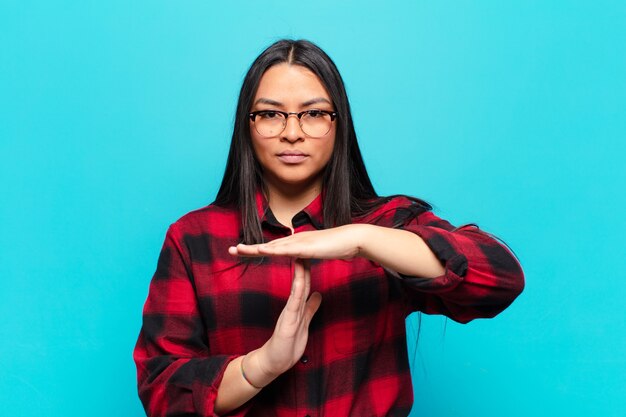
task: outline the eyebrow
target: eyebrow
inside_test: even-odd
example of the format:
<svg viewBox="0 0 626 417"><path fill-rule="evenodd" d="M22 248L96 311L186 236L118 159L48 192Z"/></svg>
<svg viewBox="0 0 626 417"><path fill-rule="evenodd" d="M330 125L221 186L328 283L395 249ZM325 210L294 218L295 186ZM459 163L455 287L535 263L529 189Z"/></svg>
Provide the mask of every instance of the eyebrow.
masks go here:
<svg viewBox="0 0 626 417"><path fill-rule="evenodd" d="M332 104L328 99L321 97L317 97L302 103L301 106L304 107L319 103L325 103ZM260 104L266 104L276 106L283 106L283 103L270 99L261 97L255 103L255 105Z"/></svg>

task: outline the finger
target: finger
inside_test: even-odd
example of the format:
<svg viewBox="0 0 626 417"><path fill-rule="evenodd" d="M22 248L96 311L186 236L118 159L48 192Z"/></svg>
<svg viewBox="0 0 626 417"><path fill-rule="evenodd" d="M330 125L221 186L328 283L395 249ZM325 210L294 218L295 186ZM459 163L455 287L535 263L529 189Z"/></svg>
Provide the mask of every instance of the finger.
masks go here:
<svg viewBox="0 0 626 417"><path fill-rule="evenodd" d="M289 256L296 257L302 252L297 248L281 245L283 246L272 246L269 244L257 244L253 245L237 244L239 245L229 247L228 251L232 256L249 257L276 256Z"/></svg>
<svg viewBox="0 0 626 417"><path fill-rule="evenodd" d="M249 257L258 257L265 256L264 254L260 253L258 249L258 245L246 245L241 243L236 246L231 246L228 250L229 254L234 256Z"/></svg>
<svg viewBox="0 0 626 417"><path fill-rule="evenodd" d="M300 258L307 257L305 252L305 248L300 243L282 243L274 245L272 244L259 245L257 249L259 254L273 256L285 256L296 257Z"/></svg>
<svg viewBox="0 0 626 417"><path fill-rule="evenodd" d="M310 269L306 260L297 258L293 261L298 268L298 273L300 274L300 278L303 284L303 288L302 301L300 305L299 313L300 317L303 317L307 299L308 299L310 291Z"/></svg>
<svg viewBox="0 0 626 417"><path fill-rule="evenodd" d="M311 285L310 268L310 261L303 258L302 262L304 273L303 278L304 276L304 294L303 296L306 301L309 297Z"/></svg>
<svg viewBox="0 0 626 417"><path fill-rule="evenodd" d="M306 303L304 314L305 323L307 327L312 319L313 315L317 312L321 304L322 298L321 294L318 292L314 292Z"/></svg>
<svg viewBox="0 0 626 417"><path fill-rule="evenodd" d="M311 245L306 238L306 235L311 232L302 232L296 234L274 240L267 243L259 245L259 251L263 253L306 258L307 256L302 256Z"/></svg>
<svg viewBox="0 0 626 417"><path fill-rule="evenodd" d="M304 292L304 271L303 267L301 263L296 262L294 266L294 276L292 282L291 288L291 292L286 305L285 309L289 312L297 314L301 309L306 299L303 298Z"/></svg>
<svg viewBox="0 0 626 417"><path fill-rule="evenodd" d="M250 246L254 246L261 250L275 250L283 246L288 246L293 240L294 235L284 237L275 239L268 242L261 243L253 245L247 245Z"/></svg>
<svg viewBox="0 0 626 417"><path fill-rule="evenodd" d="M304 278L305 271L304 266L301 259L295 259L294 264L294 271L293 282L299 282L303 284L304 284Z"/></svg>

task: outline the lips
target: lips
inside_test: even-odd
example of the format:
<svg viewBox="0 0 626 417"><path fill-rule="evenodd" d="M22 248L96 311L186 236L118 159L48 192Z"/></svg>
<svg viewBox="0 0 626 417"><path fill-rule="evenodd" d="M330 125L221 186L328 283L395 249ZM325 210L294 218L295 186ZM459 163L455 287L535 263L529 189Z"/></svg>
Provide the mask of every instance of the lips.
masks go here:
<svg viewBox="0 0 626 417"><path fill-rule="evenodd" d="M277 155L278 159L285 163L290 164L296 164L301 162L308 158L308 154L297 150L290 150L288 151L284 151L278 154Z"/></svg>

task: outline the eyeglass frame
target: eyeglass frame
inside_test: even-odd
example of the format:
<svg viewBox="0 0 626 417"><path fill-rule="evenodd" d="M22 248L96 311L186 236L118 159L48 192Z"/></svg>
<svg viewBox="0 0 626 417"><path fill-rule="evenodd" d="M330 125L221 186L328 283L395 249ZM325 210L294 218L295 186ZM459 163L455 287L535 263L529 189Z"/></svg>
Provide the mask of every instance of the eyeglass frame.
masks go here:
<svg viewBox="0 0 626 417"><path fill-rule="evenodd" d="M260 110L248 113L248 116L253 123L256 123L256 117L258 115L262 113L275 113L280 114L284 117L283 122L283 127L281 131L277 133L277 135L281 134L285 129L287 125L287 119L292 115L296 115L300 127L304 133L313 138L318 138L323 136L328 133L328 131L322 136L312 136L305 132L302 126L302 122L301 118L306 114L312 112L318 112L326 114L330 116L331 120L331 125L337 117L337 112L327 110L315 109L312 109L299 112L287 112L276 110ZM256 128L256 124L255 125L255 129L261 136L261 134ZM266 136L262 135L264 137L273 137L271 136Z"/></svg>

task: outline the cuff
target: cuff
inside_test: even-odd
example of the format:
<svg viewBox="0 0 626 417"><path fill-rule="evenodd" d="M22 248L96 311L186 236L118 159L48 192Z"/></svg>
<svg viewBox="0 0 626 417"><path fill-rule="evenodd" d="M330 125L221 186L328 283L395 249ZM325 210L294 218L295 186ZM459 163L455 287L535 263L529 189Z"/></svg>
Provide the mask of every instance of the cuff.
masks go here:
<svg viewBox="0 0 626 417"><path fill-rule="evenodd" d="M202 360L196 367L196 373L194 383L199 385L192 390L194 406L201 416L219 417L214 411L218 388L222 380L226 368L231 361L238 356L216 356L208 360Z"/></svg>
<svg viewBox="0 0 626 417"><path fill-rule="evenodd" d="M427 278L411 276L398 273L397 275L413 287L421 291L430 293L445 292L453 289L464 280L468 267L467 257L457 249L458 245L452 233L442 229L427 226L415 225L410 225L403 229L414 233L421 237L444 267L445 271L443 275L433 278Z"/></svg>

